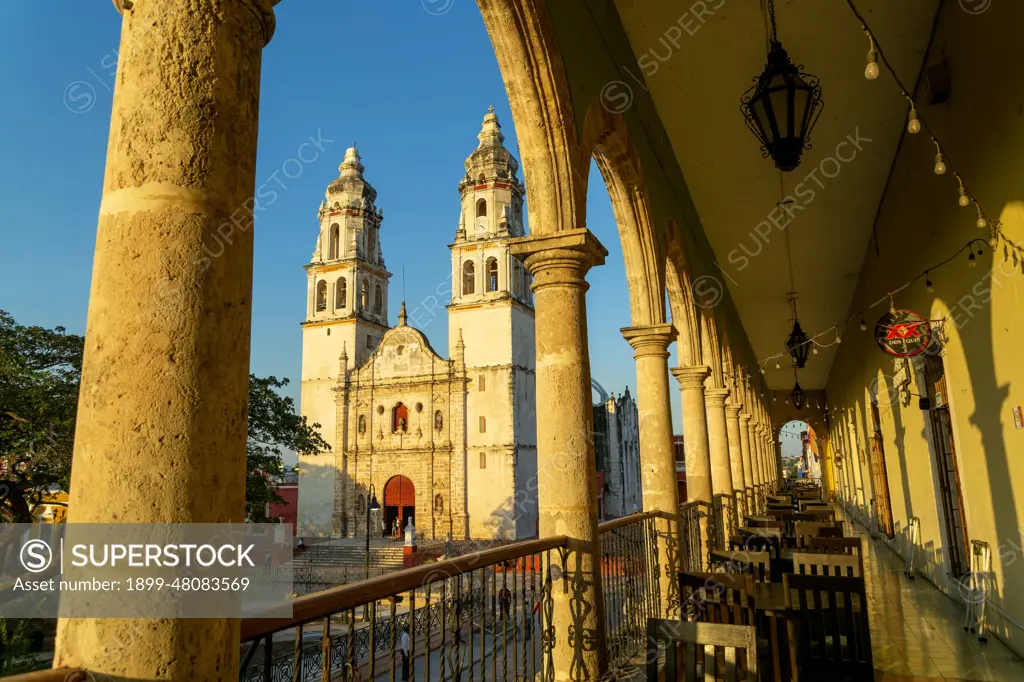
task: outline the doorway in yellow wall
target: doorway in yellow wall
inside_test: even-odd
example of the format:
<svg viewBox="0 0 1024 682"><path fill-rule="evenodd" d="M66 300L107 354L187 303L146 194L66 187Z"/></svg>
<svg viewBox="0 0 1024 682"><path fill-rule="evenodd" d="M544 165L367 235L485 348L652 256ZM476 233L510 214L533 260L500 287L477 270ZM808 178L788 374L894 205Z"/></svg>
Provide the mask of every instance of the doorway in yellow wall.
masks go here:
<svg viewBox="0 0 1024 682"><path fill-rule="evenodd" d="M873 431L869 439L869 444L874 496L873 501L878 530L885 533L889 538L894 537L894 528L889 490L885 457L878 404L873 399L870 404Z"/></svg>
<svg viewBox="0 0 1024 682"><path fill-rule="evenodd" d="M967 572L969 566L967 549L970 545L968 536L957 457L954 443L947 388L942 359L938 354L928 354L925 359L925 384L927 391L928 409L940 491L940 498L942 502L951 575L958 579Z"/></svg>

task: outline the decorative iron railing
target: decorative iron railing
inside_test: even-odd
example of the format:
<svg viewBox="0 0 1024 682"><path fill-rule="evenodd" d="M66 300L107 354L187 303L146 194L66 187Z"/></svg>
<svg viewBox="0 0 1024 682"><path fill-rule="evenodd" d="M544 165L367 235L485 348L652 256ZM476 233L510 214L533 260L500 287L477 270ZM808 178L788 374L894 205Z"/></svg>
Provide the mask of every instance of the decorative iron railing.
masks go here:
<svg viewBox="0 0 1024 682"><path fill-rule="evenodd" d="M376 680L384 676L393 682L407 678L411 682L553 680L554 614L552 587L560 556L570 551L568 537L558 536L512 544L344 585L295 599L290 619L245 619L241 626L240 682L294 682ZM600 525L601 570L608 662L613 671L643 652L647 619L660 616L659 565L668 558L658 556L659 528L664 514L637 514ZM16 678L20 682L83 682L94 678L87 672L63 668L40 671ZM306 576L309 581L334 579L331 575ZM408 649L401 644L408 633ZM408 676L402 673L407 658Z"/></svg>
<svg viewBox="0 0 1024 682"><path fill-rule="evenodd" d="M711 539L714 532L713 514L710 503L700 501L690 501L679 505L680 543L680 570L690 572L702 572L708 564L708 547L712 545Z"/></svg>

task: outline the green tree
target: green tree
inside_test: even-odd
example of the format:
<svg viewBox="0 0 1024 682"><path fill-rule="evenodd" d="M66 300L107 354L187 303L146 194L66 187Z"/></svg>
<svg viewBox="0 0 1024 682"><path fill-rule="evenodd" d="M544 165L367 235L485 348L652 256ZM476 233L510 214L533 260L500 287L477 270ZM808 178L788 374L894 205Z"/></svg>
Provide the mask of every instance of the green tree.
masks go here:
<svg viewBox="0 0 1024 682"><path fill-rule="evenodd" d="M32 509L52 486L69 492L74 435L84 342L83 337L69 334L60 326L52 330L18 325L10 314L0 310L0 517L11 522L32 522ZM274 491L273 480L284 472L282 453L288 449L303 455L331 450L319 433L320 424L311 424L296 412L293 400L276 392L289 383L288 379L250 375L246 483L246 513L253 522L267 522L265 511L267 503L284 501Z"/></svg>
<svg viewBox="0 0 1024 682"><path fill-rule="evenodd" d="M62 326L51 330L40 327L18 325L10 314L0 310L0 495L3 503L0 512L6 520L14 522L32 522L32 509L51 486L68 489L84 341L81 336L67 334Z"/></svg>
<svg viewBox="0 0 1024 682"><path fill-rule="evenodd" d="M318 423L308 424L306 417L297 415L293 399L276 392L290 382L287 378L278 379L273 376L261 379L251 374L249 391L246 490L246 514L252 522L267 522L266 507L271 502L284 502L272 485L272 480L283 474L282 452L286 449L301 454L308 455L330 450L330 445L320 436Z"/></svg>

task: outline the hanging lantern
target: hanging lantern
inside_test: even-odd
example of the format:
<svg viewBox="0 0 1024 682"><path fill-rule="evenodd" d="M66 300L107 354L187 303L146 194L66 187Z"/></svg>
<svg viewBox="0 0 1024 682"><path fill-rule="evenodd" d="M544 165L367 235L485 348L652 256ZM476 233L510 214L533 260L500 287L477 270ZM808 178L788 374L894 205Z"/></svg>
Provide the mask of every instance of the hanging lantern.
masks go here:
<svg viewBox="0 0 1024 682"><path fill-rule="evenodd" d="M771 157L779 170L786 172L792 171L799 165L803 149L811 149L809 136L824 106L817 77L801 72L801 68L792 63L777 36L775 21L774 0L769 1L769 11L771 26L770 48L765 69L762 74L754 79L756 83L741 98L741 109L748 127L761 143L762 156Z"/></svg>
<svg viewBox="0 0 1024 682"><path fill-rule="evenodd" d="M790 302L792 307L794 324L791 332L786 342L787 349L792 358L794 363L797 368L803 368L806 364L812 345L810 338L802 329L799 323L796 306L796 294L790 294Z"/></svg>
<svg viewBox="0 0 1024 682"><path fill-rule="evenodd" d="M799 410L802 409L805 403L805 391L802 389L797 381L791 394L794 406Z"/></svg>

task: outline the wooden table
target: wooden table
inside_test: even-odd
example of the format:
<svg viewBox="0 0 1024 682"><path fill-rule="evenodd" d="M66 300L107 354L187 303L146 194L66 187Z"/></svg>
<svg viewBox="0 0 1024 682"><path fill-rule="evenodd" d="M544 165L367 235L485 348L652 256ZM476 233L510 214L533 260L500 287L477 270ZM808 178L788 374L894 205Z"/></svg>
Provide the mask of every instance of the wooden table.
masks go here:
<svg viewBox="0 0 1024 682"><path fill-rule="evenodd" d="M773 516L765 515L745 515L744 520L748 522L761 522L763 523L768 522L772 523L777 522L777 518Z"/></svg>

